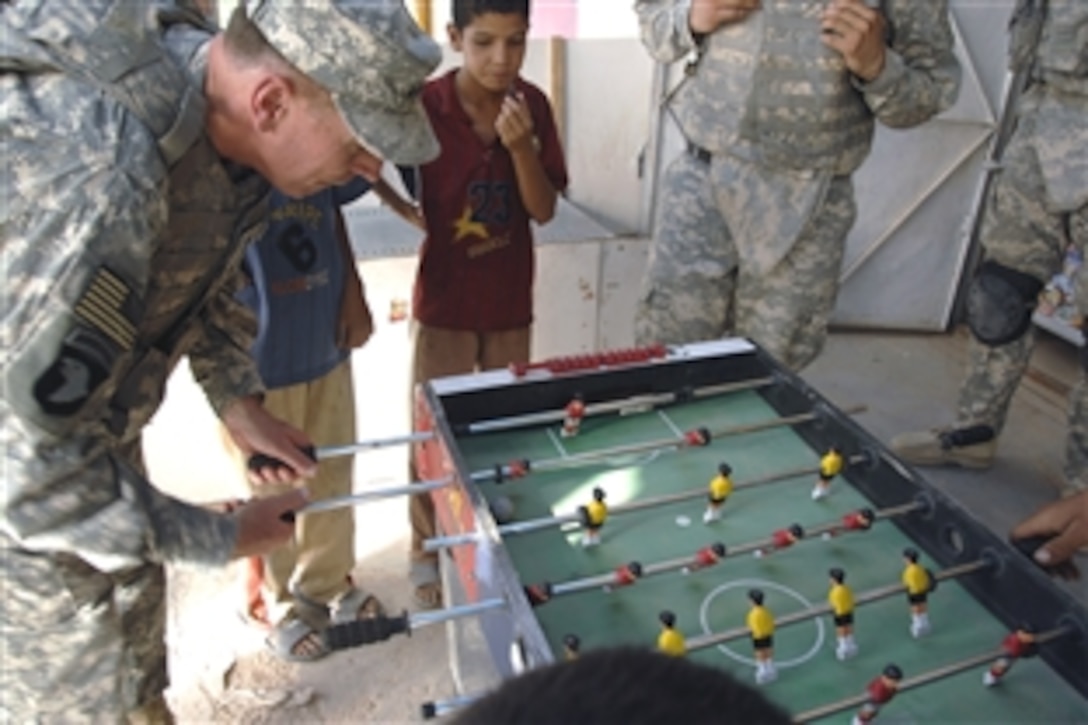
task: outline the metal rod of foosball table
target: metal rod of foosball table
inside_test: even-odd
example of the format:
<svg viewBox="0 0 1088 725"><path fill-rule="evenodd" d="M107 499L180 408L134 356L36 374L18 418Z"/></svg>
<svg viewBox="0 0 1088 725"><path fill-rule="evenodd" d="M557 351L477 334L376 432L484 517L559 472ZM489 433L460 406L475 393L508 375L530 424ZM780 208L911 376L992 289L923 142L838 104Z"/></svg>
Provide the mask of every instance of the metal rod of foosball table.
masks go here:
<svg viewBox="0 0 1088 725"><path fill-rule="evenodd" d="M658 574L697 566L691 555L644 565L641 569L641 579ZM736 557L738 555L763 549L773 544L773 538L768 537L763 539L726 548L724 553L719 560ZM923 503L913 502L893 507L890 507L873 512L874 521L890 518L908 513L923 508ZM810 538L814 535L835 532L842 528L841 520L806 528L806 538Z"/></svg>
<svg viewBox="0 0 1088 725"><path fill-rule="evenodd" d="M450 485L454 480L449 477L439 479L425 480L402 486L380 488L349 495L319 500L307 504L295 512L296 515L328 511L342 508L351 507L377 500L406 495L413 495L439 489Z"/></svg>
<svg viewBox="0 0 1088 725"><path fill-rule="evenodd" d="M405 435L382 439L367 440L343 445L314 447L308 446L301 449L304 454L314 461L321 461L333 458L351 455L361 452L399 445L426 441L432 439L435 435L433 431L421 431ZM247 462L247 467L251 470L256 471L266 467L281 467L287 465L282 461L266 454L258 453L251 456Z"/></svg>
<svg viewBox="0 0 1088 725"><path fill-rule="evenodd" d="M617 571L608 572L551 585L550 592L552 596L565 595L598 588L626 586L640 580L659 574L680 570L710 568L709 564L699 562L693 554L645 564L636 561L626 566L626 572L631 572L633 564L638 564L636 574L621 577ZM768 537L760 540L728 547L721 545L721 553L716 556L715 564L730 558L767 547L773 543L773 539ZM893 507L889 507L873 512L873 521L890 518L908 513L922 508L923 504L918 501ZM808 535L832 532L842 528L842 521L836 521L808 528Z"/></svg>
<svg viewBox="0 0 1088 725"><path fill-rule="evenodd" d="M610 507L609 515L621 514L706 497L708 488L704 487L630 502ZM578 513L533 519L501 525L497 530L502 535L512 535L529 533L581 520ZM735 484L734 491L742 490L802 476L813 475L820 471L819 466L810 466L771 474ZM480 538L476 531L424 540L424 551L433 552L449 547L474 543ZM867 461L867 455L851 456L848 462L854 464Z"/></svg>
<svg viewBox="0 0 1088 725"><path fill-rule="evenodd" d="M471 423L467 427L468 433L478 433L498 431L562 421L566 415L565 409L557 409L521 415L498 418ZM587 418L625 410L659 406L675 402L685 394L673 392L641 395L618 400L587 404L583 415ZM726 383L693 389L688 395L695 399L760 388L774 383L775 377L764 377L732 383Z"/></svg>
<svg viewBox="0 0 1088 725"><path fill-rule="evenodd" d="M904 504L879 510L873 512L873 521L891 518L925 508L927 505L918 500ZM805 539L825 534L834 534L840 532L843 527L841 521L834 521L805 528Z"/></svg>
<svg viewBox="0 0 1088 725"><path fill-rule="evenodd" d="M421 707L421 711L422 719L427 720L444 716L448 714L471 704L482 697L482 693L469 694L442 700L436 700L424 703Z"/></svg>
<svg viewBox="0 0 1088 725"><path fill-rule="evenodd" d="M496 597L478 601L474 603L457 606L439 610L415 612L408 615L409 629L413 631L429 625L437 624L456 619L474 615L495 609L501 608L507 604L505 599Z"/></svg>
<svg viewBox="0 0 1088 725"><path fill-rule="evenodd" d="M931 670L915 677L902 680L896 689L900 692L912 689L989 663L1005 655L1004 649L999 647L972 657ZM794 717L793 722L799 724L811 722L845 710L860 706L869 700L867 693L839 700L804 712ZM457 697L423 703L421 710L424 720L443 716L473 703L485 695L481 692ZM1038 646L1068 634L1069 630L1063 626L1037 635L1034 641Z"/></svg>
<svg viewBox="0 0 1088 725"><path fill-rule="evenodd" d="M750 632L747 627L738 627L725 631L691 638L686 645L687 652L695 651L749 636ZM974 561L947 568L933 574L933 580L940 581L966 575L993 566L993 561L986 559L979 559ZM788 625L813 619L830 613L832 609L831 605L824 604L788 614L775 619L776 628L780 628ZM898 583L866 591L856 595L853 603L857 606L888 598L906 591L906 586Z"/></svg>
<svg viewBox="0 0 1088 725"><path fill-rule="evenodd" d="M989 663L1005 655L1002 646L989 651L927 671L917 676L901 680L895 690L899 693L925 685ZM793 719L793 723L806 723L821 719L839 712L864 705L870 698L867 693L845 698L798 714ZM1066 627L1059 627L1036 636L1035 640L1036 644L1041 644L1070 633Z"/></svg>
<svg viewBox="0 0 1088 725"><path fill-rule="evenodd" d="M564 457L524 462L523 471L515 474L511 466L499 466L472 472L469 478L474 482L501 480L506 477L516 478L534 472L563 469L596 463L608 459L631 454L688 447L693 445L685 435L677 438L665 439L596 450ZM750 433L812 421L821 416L820 412L809 412L748 424L744 424L707 432L711 440L724 437ZM864 404L841 409L844 414L857 414L868 409Z"/></svg>
<svg viewBox="0 0 1088 725"><path fill-rule="evenodd" d="M356 454L363 451L405 444L424 442L432 439L435 435L433 431L420 431L404 435L382 439L377 439L338 446L327 446L316 448L317 460Z"/></svg>

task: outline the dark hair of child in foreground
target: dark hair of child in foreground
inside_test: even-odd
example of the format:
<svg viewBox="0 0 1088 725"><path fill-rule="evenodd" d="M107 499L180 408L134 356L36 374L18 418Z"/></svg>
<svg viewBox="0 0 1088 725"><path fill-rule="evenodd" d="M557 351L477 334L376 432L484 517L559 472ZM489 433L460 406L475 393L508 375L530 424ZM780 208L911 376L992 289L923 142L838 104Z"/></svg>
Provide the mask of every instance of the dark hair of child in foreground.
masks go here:
<svg viewBox="0 0 1088 725"><path fill-rule="evenodd" d="M658 725L662 723L768 724L785 725L791 722L789 715L755 689L736 680L726 672L682 658L668 656L646 648L622 647L587 652L575 660L542 667L506 681L498 689L459 712L453 719L454 725L479 725L613 723L628 725Z"/></svg>

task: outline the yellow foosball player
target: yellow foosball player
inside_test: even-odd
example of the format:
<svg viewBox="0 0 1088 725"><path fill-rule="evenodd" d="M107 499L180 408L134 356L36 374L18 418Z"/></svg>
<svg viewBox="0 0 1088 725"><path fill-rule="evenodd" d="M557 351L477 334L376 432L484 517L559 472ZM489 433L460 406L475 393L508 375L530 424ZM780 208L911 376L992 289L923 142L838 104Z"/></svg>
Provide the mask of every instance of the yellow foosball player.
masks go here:
<svg viewBox="0 0 1088 725"><path fill-rule="evenodd" d="M918 638L923 636L931 630L927 609L927 600L929 592L933 589L934 580L926 569L918 563L919 554L914 548L908 548L903 551L903 557L906 565L902 574L902 583L906 588L911 611L911 619L910 632L913 637Z"/></svg>
<svg viewBox="0 0 1088 725"><path fill-rule="evenodd" d="M718 474L708 484L708 505L703 517L704 524L719 520L721 516L721 509L727 499L733 491L733 484L731 479L732 469L728 464L723 462L718 465Z"/></svg>
<svg viewBox="0 0 1088 725"><path fill-rule="evenodd" d="M759 684L766 684L777 679L778 673L773 661L773 638L775 627L775 621L771 612L763 605L764 599L764 591L757 589L751 589L747 595L752 606L747 615L746 623L751 636L756 664L755 680Z"/></svg>
<svg viewBox="0 0 1088 725"><path fill-rule="evenodd" d="M659 618L662 628L657 641L658 650L670 656L684 656L687 651L685 638L683 634L675 628L676 618L674 613L666 610L660 613Z"/></svg>
<svg viewBox="0 0 1088 725"><path fill-rule="evenodd" d="M813 500L819 500L829 495L831 482L835 476L839 475L844 467L844 459L840 449L836 446L831 446L828 451L820 460L818 479L812 491L811 496Z"/></svg>
<svg viewBox="0 0 1088 725"><path fill-rule="evenodd" d="M836 567L829 570L829 575L831 584L828 595L828 602L832 609L833 619L837 636L836 657L841 661L854 657L859 651L853 635L854 610L855 606L853 593L850 587L845 584L845 572L840 568Z"/></svg>
<svg viewBox="0 0 1088 725"><path fill-rule="evenodd" d="M599 487L595 487L592 492L593 500L585 506L579 507L579 514L584 531L582 541L582 547L597 546L600 542L600 530L607 518L608 512L607 506L604 501L606 496L605 491Z"/></svg>

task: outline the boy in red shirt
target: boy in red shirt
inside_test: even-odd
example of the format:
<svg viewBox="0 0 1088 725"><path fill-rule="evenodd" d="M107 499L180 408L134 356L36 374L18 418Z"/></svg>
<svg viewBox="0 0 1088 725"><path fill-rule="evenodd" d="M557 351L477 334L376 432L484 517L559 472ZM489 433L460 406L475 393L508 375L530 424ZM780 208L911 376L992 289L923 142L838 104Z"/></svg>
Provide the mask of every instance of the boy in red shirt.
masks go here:
<svg viewBox="0 0 1088 725"><path fill-rule="evenodd" d="M448 30L451 47L463 55L463 65L427 83L422 98L443 150L438 158L420 168L420 197L427 233L421 251L414 293L412 386L437 377L502 367L529 360L534 256L530 220L543 224L553 218L559 193L567 186L567 172L550 104L541 90L519 77L529 29L530 0L453 0ZM440 605L441 593L437 573L437 555L423 552L422 541L435 535L434 512L429 495L421 494L410 498L410 518L413 532L411 573L417 606L432 608Z"/></svg>

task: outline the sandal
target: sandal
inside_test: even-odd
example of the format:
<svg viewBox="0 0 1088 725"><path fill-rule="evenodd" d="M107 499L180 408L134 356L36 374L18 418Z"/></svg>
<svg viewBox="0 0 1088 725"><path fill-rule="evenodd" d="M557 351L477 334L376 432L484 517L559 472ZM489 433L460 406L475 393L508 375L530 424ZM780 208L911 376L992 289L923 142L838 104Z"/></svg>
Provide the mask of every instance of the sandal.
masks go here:
<svg viewBox="0 0 1088 725"><path fill-rule="evenodd" d="M332 601L329 606L331 623L339 624L353 621L357 619L370 619L380 616L385 613L384 607L377 597L369 593L365 590L352 585L349 590Z"/></svg>
<svg viewBox="0 0 1088 725"><path fill-rule="evenodd" d="M265 640L271 651L286 661L300 663L311 662L325 658L331 651L326 645L318 630L292 612L273 626Z"/></svg>
<svg viewBox="0 0 1088 725"><path fill-rule="evenodd" d="M428 559L415 561L410 564L409 579L414 586L413 599L418 609L429 610L437 609L442 603L442 587L439 574L437 561Z"/></svg>

